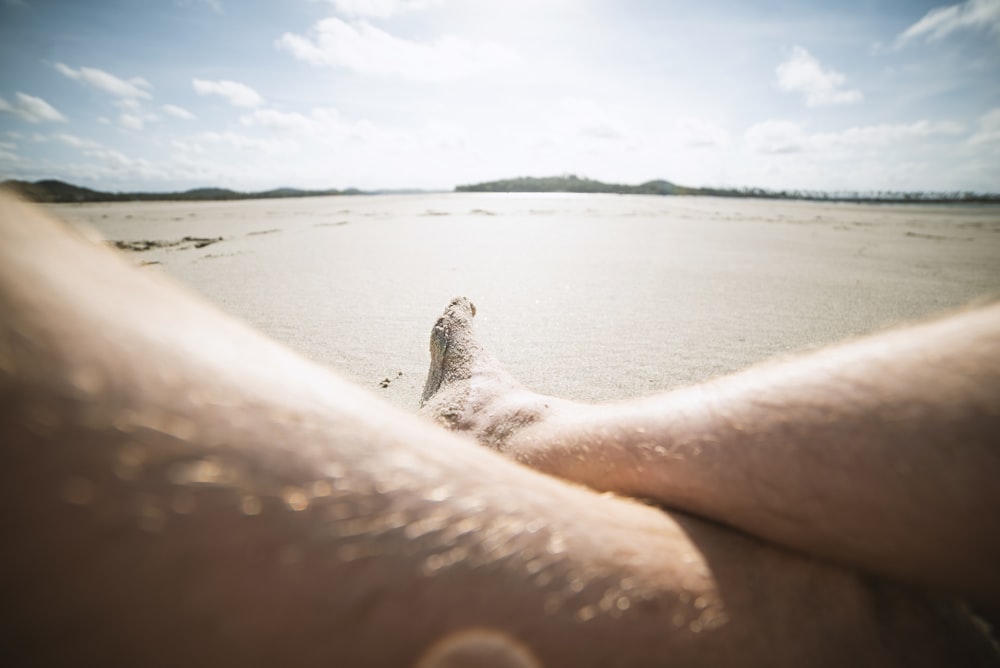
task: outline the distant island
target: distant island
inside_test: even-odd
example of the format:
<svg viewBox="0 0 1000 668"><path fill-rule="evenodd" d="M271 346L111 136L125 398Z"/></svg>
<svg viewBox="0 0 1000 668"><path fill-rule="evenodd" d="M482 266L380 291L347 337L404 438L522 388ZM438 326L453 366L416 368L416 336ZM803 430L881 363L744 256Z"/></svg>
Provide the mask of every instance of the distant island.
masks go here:
<svg viewBox="0 0 1000 668"><path fill-rule="evenodd" d="M637 185L606 183L573 175L547 177L523 177L457 186L455 192L534 193L543 192L732 197L772 199L790 199L837 202L916 203L1000 203L1000 194L968 192L906 192L884 191L869 192L790 190L769 190L758 188L701 188L678 185L665 180L653 180ZM0 183L0 188L8 189L33 202L46 203L123 202L148 201L214 201L384 194L412 194L443 191L408 189L364 191L353 188L316 190L281 188L263 191L244 192L221 188L200 188L176 192L104 192L50 179L32 182L17 180L8 180Z"/></svg>
<svg viewBox="0 0 1000 668"><path fill-rule="evenodd" d="M686 188L664 180L654 180L638 185L630 185L607 183L571 175L536 178L532 177L521 177L455 187L456 192L546 192L591 193L665 195L698 194L698 189Z"/></svg>
<svg viewBox="0 0 1000 668"><path fill-rule="evenodd" d="M343 195L362 194L357 189L339 190L303 190L291 188L281 188L256 192L242 192L219 188L200 188L177 192L147 192L113 193L94 190L55 180L42 180L34 182L8 180L0 183L0 187L11 190L30 201L41 203L125 202L144 201L214 201Z"/></svg>
<svg viewBox="0 0 1000 668"><path fill-rule="evenodd" d="M546 192L630 194L786 199L843 202L920 203L995 203L1000 202L1000 194L994 193L959 192L901 192L887 191L865 192L788 190L769 190L758 188L697 188L678 185L664 180L655 180L636 185L607 183L571 175L548 177L523 177L458 186L456 192L498 192L521 193Z"/></svg>

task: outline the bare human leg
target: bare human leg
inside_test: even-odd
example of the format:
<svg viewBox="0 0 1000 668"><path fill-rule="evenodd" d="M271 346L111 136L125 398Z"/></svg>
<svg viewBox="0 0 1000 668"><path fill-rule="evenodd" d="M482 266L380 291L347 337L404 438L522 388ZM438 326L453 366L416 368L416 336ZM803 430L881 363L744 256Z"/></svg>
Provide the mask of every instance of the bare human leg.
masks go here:
<svg viewBox="0 0 1000 668"><path fill-rule="evenodd" d="M922 594L790 553L710 523L602 495L543 476L393 408L227 318L167 282L137 270L61 228L31 207L0 197L0 526L5 546L0 552L0 612L5 652L23 665L419 665L425 668L470 655L476 665L954 665L993 665L995 657L966 617Z"/></svg>
<svg viewBox="0 0 1000 668"><path fill-rule="evenodd" d="M651 398L599 406L586 406L534 394L512 380L475 340L468 300L454 300L437 323L432 340L431 376L446 378L439 393L426 398L423 412L534 468L602 490L646 499L718 521L807 554L970 599L991 612L1000 607L1000 450L1000 305L996 304L847 344L805 357L766 365L729 378Z"/></svg>

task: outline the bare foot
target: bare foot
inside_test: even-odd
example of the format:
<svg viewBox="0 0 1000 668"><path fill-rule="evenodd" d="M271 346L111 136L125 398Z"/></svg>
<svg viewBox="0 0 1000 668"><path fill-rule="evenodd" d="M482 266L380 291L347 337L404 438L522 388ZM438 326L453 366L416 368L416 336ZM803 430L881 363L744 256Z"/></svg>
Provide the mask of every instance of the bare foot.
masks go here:
<svg viewBox="0 0 1000 668"><path fill-rule="evenodd" d="M529 391L517 382L479 342L475 335L472 320L477 310L468 298L460 297L452 300L432 329L430 345L431 361L421 401L420 414L430 417L448 429L468 433L482 444L503 452L512 436L528 426L536 423L571 403Z"/></svg>

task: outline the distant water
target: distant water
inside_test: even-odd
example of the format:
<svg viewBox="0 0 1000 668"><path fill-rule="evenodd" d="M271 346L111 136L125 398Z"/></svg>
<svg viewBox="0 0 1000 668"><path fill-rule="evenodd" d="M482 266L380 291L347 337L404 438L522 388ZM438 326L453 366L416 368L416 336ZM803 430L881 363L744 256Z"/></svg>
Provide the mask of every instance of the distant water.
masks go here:
<svg viewBox="0 0 1000 668"><path fill-rule="evenodd" d="M452 296L467 295L478 305L478 331L500 359L532 389L583 400L620 399L675 387L741 369L767 358L814 347L957 306L982 295L1000 292L1000 206L867 205L703 198L553 194L464 194L337 197L232 202L63 205L49 207L59 216L91 225L109 240L167 240L166 247L126 255L146 271L165 271L234 315L401 406L416 408L426 371L429 327ZM224 238L198 248L183 237Z"/></svg>

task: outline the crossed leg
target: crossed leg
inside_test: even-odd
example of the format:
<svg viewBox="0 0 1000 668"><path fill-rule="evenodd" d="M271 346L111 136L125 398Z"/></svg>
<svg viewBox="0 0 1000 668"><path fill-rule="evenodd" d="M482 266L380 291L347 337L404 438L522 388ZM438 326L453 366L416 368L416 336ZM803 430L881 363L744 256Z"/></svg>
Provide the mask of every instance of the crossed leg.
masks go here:
<svg viewBox="0 0 1000 668"><path fill-rule="evenodd" d="M0 612L5 650L25 664L176 665L450 665L464 657L479 666L840 665L996 665L996 656L966 615L936 597L798 554L704 520L601 494L545 476L399 411L218 312L166 281L129 267L117 257L73 235L35 209L0 196L0 536ZM567 404L536 416L521 403L515 429L493 435L508 444L570 412ZM446 363L437 386L441 401L463 376ZM446 419L460 419L469 404L457 403ZM445 357L462 353L445 334Z"/></svg>
<svg viewBox="0 0 1000 668"><path fill-rule="evenodd" d="M645 399L590 407L533 393L514 381L477 341L473 329L474 305L461 297L451 302L431 332L431 366L421 411L451 429L467 432L480 442L534 468L605 491L643 498L720 522L806 554L972 600L992 614L1000 603L1000 444L1000 304L974 309L939 320L863 339L802 358L775 363L692 388Z"/></svg>

